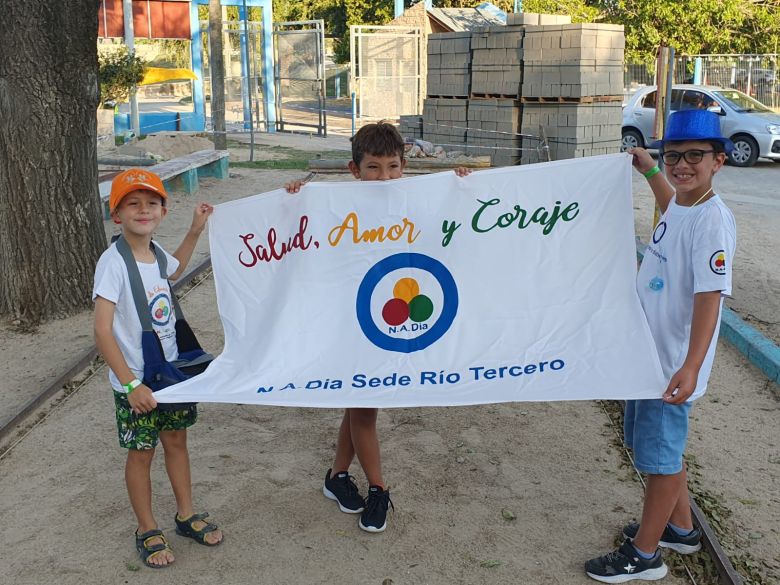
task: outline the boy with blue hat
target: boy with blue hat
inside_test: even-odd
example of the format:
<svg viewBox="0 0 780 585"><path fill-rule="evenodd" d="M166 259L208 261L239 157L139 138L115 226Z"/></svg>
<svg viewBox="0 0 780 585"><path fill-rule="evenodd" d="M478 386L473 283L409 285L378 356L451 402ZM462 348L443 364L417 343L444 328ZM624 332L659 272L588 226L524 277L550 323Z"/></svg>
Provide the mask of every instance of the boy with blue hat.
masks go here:
<svg viewBox="0 0 780 585"><path fill-rule="evenodd" d="M732 267L736 243L735 218L722 200L713 192L712 179L723 165L733 144L721 135L719 117L710 111L699 109L676 112L670 116L664 139L651 144L650 148L658 148L665 165L665 177L646 150L638 147L630 150L635 168L647 178L662 214L649 242L637 278L637 290L651 329L664 372L669 381L661 399L627 401L624 424L625 442L633 450L636 468L648 476L641 522L627 525L623 530L625 541L617 550L587 562L584 569L591 578L608 583L662 579L667 573L658 545L687 555L701 549L700 532L693 526L683 454L687 439L689 414L694 401L705 393L713 362L718 335L723 296L731 294Z"/></svg>

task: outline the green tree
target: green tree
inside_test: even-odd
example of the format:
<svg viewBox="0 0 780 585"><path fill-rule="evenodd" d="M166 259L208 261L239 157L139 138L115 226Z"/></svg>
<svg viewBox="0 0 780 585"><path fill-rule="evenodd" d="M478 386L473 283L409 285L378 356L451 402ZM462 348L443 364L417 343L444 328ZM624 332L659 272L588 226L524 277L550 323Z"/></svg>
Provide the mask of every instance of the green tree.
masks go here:
<svg viewBox="0 0 780 585"><path fill-rule="evenodd" d="M99 79L101 103L110 100L118 103L127 100L130 92L143 78L145 65L141 59L128 51L125 45L121 45L116 48L101 52L98 57L99 65Z"/></svg>
<svg viewBox="0 0 780 585"><path fill-rule="evenodd" d="M757 3L741 0L699 0L695 2L679 2L675 0L618 0L605 6L605 21L624 25L626 32L626 61L652 61L659 45L664 44L674 47L678 53L687 54L714 53L773 52L780 34L780 11L777 2Z"/></svg>

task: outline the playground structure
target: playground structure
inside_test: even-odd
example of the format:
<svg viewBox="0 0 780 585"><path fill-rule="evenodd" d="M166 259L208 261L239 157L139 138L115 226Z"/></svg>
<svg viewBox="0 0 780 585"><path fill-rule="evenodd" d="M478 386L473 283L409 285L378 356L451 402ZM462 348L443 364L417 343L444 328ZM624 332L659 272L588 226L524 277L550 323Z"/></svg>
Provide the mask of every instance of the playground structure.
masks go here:
<svg viewBox="0 0 780 585"><path fill-rule="evenodd" d="M221 0L222 8L233 7L238 8L238 21L224 21L223 32L227 39L226 80L226 106L229 111L240 116L244 128L248 128L253 117L269 131L276 130L276 113L273 58L273 26L262 26L273 21L272 0ZM202 131L206 129L208 96L210 92L208 61L208 23L200 21L199 8L208 5L208 0L191 0L187 2L176 2L157 0L132 0L133 36L140 39L182 39L190 42L191 69L195 78L192 82L192 107L163 107L169 111L141 112L139 133L176 130L191 131ZM99 7L99 38L104 40L125 38L125 22L123 6L128 0L101 0ZM115 116L115 133L121 133L131 128L130 116L121 112ZM250 20L250 12L260 15L260 20Z"/></svg>
<svg viewBox="0 0 780 585"><path fill-rule="evenodd" d="M399 120L402 115L428 116L426 132L436 141L449 144L459 133L445 126L470 126L473 151L485 154L481 147L500 149L509 163L512 148L520 152L519 133L542 135L534 120L561 121L563 110L553 116L550 101L563 97L572 111L571 120L602 119L605 111L610 109L609 126L615 126L613 106L590 105L585 98L607 96L624 99L638 87L653 83L651 69L624 64L621 57L589 67L584 53L562 67L565 52L576 48L560 45L560 57L551 56L550 47L528 47L525 58L520 22L535 27L525 14L504 14L488 3L473 9L443 9L421 2L399 14L390 26L352 26L349 80L343 77L327 80L324 21L273 22L271 0L222 0L223 8L233 7L239 20L223 18L226 116L228 131L300 131L325 137L329 118L341 118L341 130L348 129L350 115L355 129L365 122L381 119ZM187 40L194 79L177 87L192 93L179 100L179 94L153 104L148 97L140 116L140 134L163 131L205 131L210 117L210 66L207 22L200 19L209 0L176 1L148 0L123 0L133 3L134 26L138 38ZM772 108L780 107L777 55L751 56L706 55L677 58L676 81L696 81L744 89ZM576 150L580 156L604 151L607 145L592 146L613 138L600 130L597 123L593 136L566 136L573 131L550 129L550 143L574 145L581 148L561 148L561 152ZM122 0L101 0L100 35L103 39L122 38ZM494 106L502 118L495 117L486 103L476 103L480 99L525 101L526 121L508 110L508 101ZM130 116L123 112L115 116L115 131L120 134L130 128ZM509 121L508 133L500 137L492 125ZM421 137L412 130L424 122L406 121L404 127L415 137ZM456 103L441 100L469 100L471 115ZM443 116L433 116L433 100L439 100ZM328 94L345 97L325 103ZM540 26L552 26L551 15ZM565 94L579 88L581 95ZM352 108L347 96L354 91ZM586 138L592 147L582 147ZM490 138L504 139L500 145Z"/></svg>

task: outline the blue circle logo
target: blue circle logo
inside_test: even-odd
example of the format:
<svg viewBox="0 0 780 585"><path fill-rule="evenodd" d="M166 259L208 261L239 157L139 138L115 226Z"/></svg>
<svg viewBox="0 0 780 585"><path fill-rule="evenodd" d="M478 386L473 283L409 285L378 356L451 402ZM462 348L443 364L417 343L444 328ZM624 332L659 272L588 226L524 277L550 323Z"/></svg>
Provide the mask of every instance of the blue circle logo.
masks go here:
<svg viewBox="0 0 780 585"><path fill-rule="evenodd" d="M160 293L152 299L152 300L149 304L149 308L153 324L162 327L168 325L172 315L170 297L165 293Z"/></svg>
<svg viewBox="0 0 780 585"><path fill-rule="evenodd" d="M451 326L457 313L458 305L458 293L456 284L450 272L440 261L419 253L399 253L377 262L365 275L358 289L356 301L357 320L365 336L375 345L381 349L404 353L411 353L427 348L443 336ZM438 319L420 335L411 339L393 337L379 329L372 315L371 308L371 296L379 283L388 273L405 268L413 268L430 273L436 280L441 288L443 296L443 305Z"/></svg>
<svg viewBox="0 0 780 585"><path fill-rule="evenodd" d="M656 227L654 231L652 236L652 240L655 244L659 243L665 234L667 226L665 222L661 221Z"/></svg>

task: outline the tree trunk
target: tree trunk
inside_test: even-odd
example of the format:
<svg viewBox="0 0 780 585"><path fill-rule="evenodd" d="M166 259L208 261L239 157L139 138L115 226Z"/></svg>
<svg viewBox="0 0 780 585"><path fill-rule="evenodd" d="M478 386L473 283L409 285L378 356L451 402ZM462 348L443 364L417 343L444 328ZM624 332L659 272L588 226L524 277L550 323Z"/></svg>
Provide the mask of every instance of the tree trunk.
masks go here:
<svg viewBox="0 0 780 585"><path fill-rule="evenodd" d="M0 315L21 321L23 326L33 327L45 318L66 316L90 306L94 266L106 243L99 205L96 154L96 110L99 98L96 38L98 1L92 0L3 0L0 21L0 203Z"/></svg>
<svg viewBox="0 0 780 585"><path fill-rule="evenodd" d="M209 56L211 83L211 105L212 125L214 132L215 150L227 150L227 140L225 122L225 102L223 44L222 39L223 34L222 11L220 0L209 0Z"/></svg>

